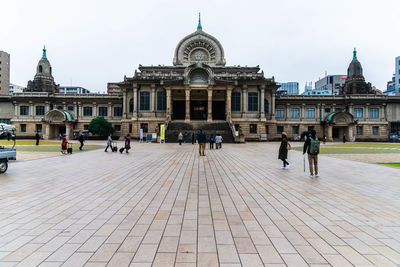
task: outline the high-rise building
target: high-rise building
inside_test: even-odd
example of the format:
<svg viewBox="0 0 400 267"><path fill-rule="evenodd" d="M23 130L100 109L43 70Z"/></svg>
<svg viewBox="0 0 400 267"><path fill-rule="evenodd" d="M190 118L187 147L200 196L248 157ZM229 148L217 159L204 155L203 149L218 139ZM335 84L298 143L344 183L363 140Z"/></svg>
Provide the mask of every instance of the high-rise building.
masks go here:
<svg viewBox="0 0 400 267"><path fill-rule="evenodd" d="M9 88L9 94L12 95L14 93L22 93L24 88L23 86L15 85L17 84L10 83Z"/></svg>
<svg viewBox="0 0 400 267"><path fill-rule="evenodd" d="M7 53L3 51L0 51L0 95L7 95L9 94L10 74L10 55Z"/></svg>
<svg viewBox="0 0 400 267"><path fill-rule="evenodd" d="M340 89L344 84L347 77L346 75L327 75L315 83L315 89L318 90L330 90L332 95L338 95Z"/></svg>
<svg viewBox="0 0 400 267"><path fill-rule="evenodd" d="M396 95L400 95L400 56L399 56L395 58L395 76L394 74L395 80L395 91Z"/></svg>
<svg viewBox="0 0 400 267"><path fill-rule="evenodd" d="M298 95L299 93L299 83L297 82L291 82L281 83L277 82L276 84L282 86L277 90L277 94L282 95Z"/></svg>

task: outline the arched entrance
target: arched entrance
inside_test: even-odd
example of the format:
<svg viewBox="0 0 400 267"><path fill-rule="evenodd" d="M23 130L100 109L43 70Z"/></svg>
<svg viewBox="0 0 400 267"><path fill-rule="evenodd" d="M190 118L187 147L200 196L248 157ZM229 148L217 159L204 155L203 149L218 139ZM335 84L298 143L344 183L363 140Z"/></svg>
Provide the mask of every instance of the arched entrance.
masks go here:
<svg viewBox="0 0 400 267"><path fill-rule="evenodd" d="M51 139L57 138L61 135L65 134L68 138L72 138L73 126L74 119L72 115L72 114L67 111L63 110L54 109L54 110L49 111L45 114L44 119L46 123L46 138Z"/></svg>
<svg viewBox="0 0 400 267"><path fill-rule="evenodd" d="M347 112L333 112L328 115L325 119L325 123L326 125L325 130L325 134L330 142L335 140L338 141L342 141L344 136L347 141L352 141L353 137L353 129L355 124L356 124L354 120L353 115Z"/></svg>

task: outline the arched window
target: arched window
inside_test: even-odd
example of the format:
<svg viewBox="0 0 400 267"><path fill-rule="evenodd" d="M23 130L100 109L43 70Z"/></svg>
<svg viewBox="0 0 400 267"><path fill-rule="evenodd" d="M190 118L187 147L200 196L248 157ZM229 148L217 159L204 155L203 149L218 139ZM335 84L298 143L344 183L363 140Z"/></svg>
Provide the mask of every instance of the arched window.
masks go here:
<svg viewBox="0 0 400 267"><path fill-rule="evenodd" d="M39 65L39 73L42 73L43 71L42 65Z"/></svg>
<svg viewBox="0 0 400 267"><path fill-rule="evenodd" d="M133 113L134 107L134 103L133 99L130 99L129 104L129 113Z"/></svg>
<svg viewBox="0 0 400 267"><path fill-rule="evenodd" d="M207 84L208 82L208 73L201 69L197 69L193 71L190 76L190 83L193 84Z"/></svg>

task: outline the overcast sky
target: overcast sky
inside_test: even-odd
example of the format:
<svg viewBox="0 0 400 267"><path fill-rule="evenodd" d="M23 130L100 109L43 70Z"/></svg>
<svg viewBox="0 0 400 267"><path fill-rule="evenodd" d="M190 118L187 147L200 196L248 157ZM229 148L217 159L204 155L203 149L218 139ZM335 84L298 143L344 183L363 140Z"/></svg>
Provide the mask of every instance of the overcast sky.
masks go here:
<svg viewBox="0 0 400 267"><path fill-rule="evenodd" d="M84 87L94 92L105 91L107 82L123 81L124 75L132 77L138 65L172 65L174 49L182 38L196 30L199 10L201 14L203 30L217 38L224 48L227 65L259 65L267 78L273 76L279 82L298 81L302 92L306 81L315 81L326 74L345 74L352 57L353 47L357 48L359 60L363 66L365 78L379 89L384 90L394 71L395 57L400 55L400 0L270 0L250 1L216 0L212 1L170 0L161 1L149 0L0 0L1 11L0 38L0 49L11 54L11 82L23 86L34 77L38 61L41 57L43 45L46 45L48 59L52 65L55 82L64 85L75 85Z"/></svg>

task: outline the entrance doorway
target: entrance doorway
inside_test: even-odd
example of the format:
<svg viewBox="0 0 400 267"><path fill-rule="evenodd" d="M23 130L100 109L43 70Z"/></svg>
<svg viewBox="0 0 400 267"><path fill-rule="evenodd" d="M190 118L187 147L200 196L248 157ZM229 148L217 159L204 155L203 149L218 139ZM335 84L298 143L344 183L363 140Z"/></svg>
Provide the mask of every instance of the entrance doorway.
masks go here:
<svg viewBox="0 0 400 267"><path fill-rule="evenodd" d="M175 120L184 120L185 118L185 109L186 111L185 105L185 101L175 100L174 102L173 100L173 104L172 119Z"/></svg>
<svg viewBox="0 0 400 267"><path fill-rule="evenodd" d="M207 118L207 101L197 101L193 100L192 102L191 100L191 111L190 115L191 120L206 120Z"/></svg>
<svg viewBox="0 0 400 267"><path fill-rule="evenodd" d="M65 135L66 133L66 126L62 125L60 126L59 127L59 135Z"/></svg>
<svg viewBox="0 0 400 267"><path fill-rule="evenodd" d="M225 101L213 101L212 104L212 119L215 120L225 120L226 115L225 112L226 110L225 105Z"/></svg>

